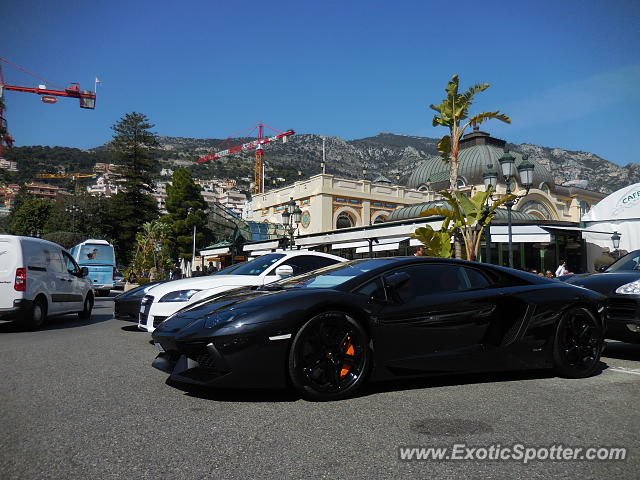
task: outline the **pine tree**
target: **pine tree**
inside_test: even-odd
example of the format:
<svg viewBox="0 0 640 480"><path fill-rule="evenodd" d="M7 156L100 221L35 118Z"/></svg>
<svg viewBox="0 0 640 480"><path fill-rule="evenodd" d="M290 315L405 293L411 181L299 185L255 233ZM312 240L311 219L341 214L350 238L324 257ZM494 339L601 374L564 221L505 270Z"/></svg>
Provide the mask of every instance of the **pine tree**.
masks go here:
<svg viewBox="0 0 640 480"><path fill-rule="evenodd" d="M155 134L149 130L154 127L144 114L133 112L125 115L118 123L113 126L114 136L110 145L114 158L114 162L120 166L119 171L123 179L123 191L110 198L105 207L105 233L114 240L118 261L127 264L131 258L135 244L136 234L141 230L144 223L158 219L158 212L155 200L149 193L153 192L152 174L159 164L153 157L158 144Z"/></svg>

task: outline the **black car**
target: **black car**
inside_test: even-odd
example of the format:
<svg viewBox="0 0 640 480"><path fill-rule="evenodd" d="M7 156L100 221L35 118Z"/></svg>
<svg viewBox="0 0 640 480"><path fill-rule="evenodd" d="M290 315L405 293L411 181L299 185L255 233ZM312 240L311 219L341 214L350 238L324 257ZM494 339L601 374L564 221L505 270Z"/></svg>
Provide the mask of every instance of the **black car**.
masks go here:
<svg viewBox="0 0 640 480"><path fill-rule="evenodd" d="M203 300L165 320L153 333L153 339L160 352L152 366L171 374L172 380L206 386L283 388L290 382L305 398L317 400L339 399L352 394L368 380L480 371L554 367L559 374L569 377L585 377L597 371L603 345L604 297L594 292L527 273L496 266L458 260L417 257L395 257L356 260L331 266L260 288L242 288Z"/></svg>
<svg viewBox="0 0 640 480"><path fill-rule="evenodd" d="M608 297L607 306L607 316L606 337L613 339L627 342L640 343L640 250L635 250L620 258L606 269L603 273L582 274L563 276L560 280L598 292Z"/></svg>
<svg viewBox="0 0 640 480"><path fill-rule="evenodd" d="M114 299L114 317L118 319L134 320L138 321L141 303L142 299L148 290L154 286L163 282L150 282L118 295Z"/></svg>

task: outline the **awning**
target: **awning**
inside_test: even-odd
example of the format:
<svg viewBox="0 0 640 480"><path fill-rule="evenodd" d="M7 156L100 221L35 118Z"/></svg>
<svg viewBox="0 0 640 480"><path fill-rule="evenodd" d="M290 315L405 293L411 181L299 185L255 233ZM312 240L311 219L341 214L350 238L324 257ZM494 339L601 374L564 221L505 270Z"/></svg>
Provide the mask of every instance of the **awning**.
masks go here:
<svg viewBox="0 0 640 480"><path fill-rule="evenodd" d="M200 253L201 256L208 256L221 255L228 254L230 249L229 247L221 247L223 248L218 248L207 250L201 250Z"/></svg>
<svg viewBox="0 0 640 480"><path fill-rule="evenodd" d="M274 240L270 241L256 243L246 244L243 245L243 250L248 252L256 250L268 250L277 248L279 245L279 240Z"/></svg>
<svg viewBox="0 0 640 480"><path fill-rule="evenodd" d="M546 243L551 242L551 234L540 227L533 225L514 225L512 228L512 243ZM508 243L508 226L490 226L491 238L491 242L502 243Z"/></svg>
<svg viewBox="0 0 640 480"><path fill-rule="evenodd" d="M372 248L372 252L386 251L397 250L399 249L399 243L389 243L385 244L373 244ZM368 253L369 249L368 245L365 247L360 247L356 249L356 253Z"/></svg>
<svg viewBox="0 0 640 480"><path fill-rule="evenodd" d="M338 249L355 248L367 247L367 252L368 250L369 241L365 240L363 241L351 242L335 243L330 246L334 250ZM378 241L373 243L378 245L385 244L399 244L400 242L409 238L408 236L404 236L400 237L393 237L381 238L375 237Z"/></svg>

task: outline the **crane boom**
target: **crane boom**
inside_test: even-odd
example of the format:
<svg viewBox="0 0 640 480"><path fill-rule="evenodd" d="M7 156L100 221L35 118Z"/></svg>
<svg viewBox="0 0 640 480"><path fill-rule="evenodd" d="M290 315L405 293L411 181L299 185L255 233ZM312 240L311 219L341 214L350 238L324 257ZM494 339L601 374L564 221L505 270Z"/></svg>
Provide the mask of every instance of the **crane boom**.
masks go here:
<svg viewBox="0 0 640 480"><path fill-rule="evenodd" d="M80 98L80 107L87 109L94 109L95 107L96 96L95 92L88 90L81 91L78 84L72 83L69 87L64 90L58 90L36 87L26 87L2 84L0 84L0 98L2 95L2 89L5 89L9 91L14 91L28 93L33 93L45 96L41 99L46 103L52 103L45 100L48 97L63 97Z"/></svg>
<svg viewBox="0 0 640 480"><path fill-rule="evenodd" d="M260 148L260 146L286 137L296 133L292 129L287 131L270 137L255 140L217 152L200 157L196 162L201 163L212 160L216 160L234 153L251 150L255 148Z"/></svg>

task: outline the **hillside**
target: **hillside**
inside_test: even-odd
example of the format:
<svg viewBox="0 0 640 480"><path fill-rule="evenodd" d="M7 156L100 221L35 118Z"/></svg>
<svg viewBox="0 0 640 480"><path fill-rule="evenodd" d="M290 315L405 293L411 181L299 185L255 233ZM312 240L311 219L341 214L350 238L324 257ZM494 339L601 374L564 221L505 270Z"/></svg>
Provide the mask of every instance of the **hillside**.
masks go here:
<svg viewBox="0 0 640 480"><path fill-rule="evenodd" d="M334 137L326 137L326 172L350 178L361 178L363 169L367 170L366 178L373 179L379 172L393 181L399 176L401 180L411 172L417 163L427 160L439 161L436 148L437 139L432 138L381 133L373 137L350 140ZM570 181L577 182L589 189L609 193L632 183L640 182L640 164L632 163L622 167L589 152L572 151L528 144L510 145L512 150L529 155L549 168L558 184ZM245 188L253 175L254 156L252 152L237 154L218 161L198 164L194 161L200 156L229 146L225 140L159 136L158 140L161 146L156 155L161 167L170 168L185 166L196 176L202 178L222 177L244 179ZM321 172L322 150L322 136L310 134L290 136L286 144L275 142L265 146L267 186L274 186ZM19 180L30 180L36 172L75 171L89 171L95 162L108 162L110 158L107 144L87 151L62 147L16 147L6 157L18 159L20 173L10 176ZM6 171L0 178L7 177Z"/></svg>

